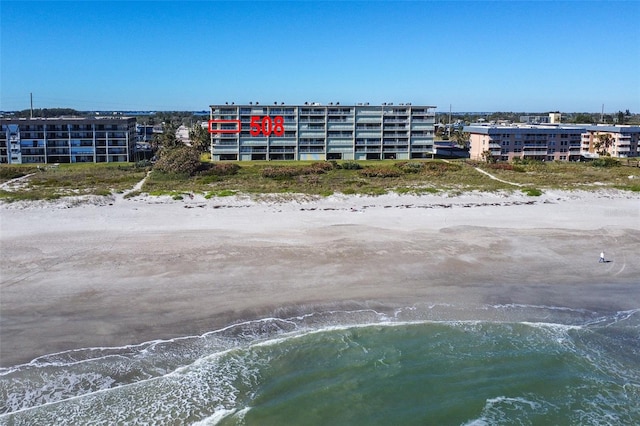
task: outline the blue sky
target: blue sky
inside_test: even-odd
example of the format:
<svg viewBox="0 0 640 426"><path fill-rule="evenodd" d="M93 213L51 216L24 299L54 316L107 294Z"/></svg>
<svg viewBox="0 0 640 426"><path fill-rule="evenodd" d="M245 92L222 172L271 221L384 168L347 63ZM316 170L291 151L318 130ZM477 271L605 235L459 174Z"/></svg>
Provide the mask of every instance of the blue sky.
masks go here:
<svg viewBox="0 0 640 426"><path fill-rule="evenodd" d="M551 110L599 112L603 103L607 112L622 110L640 111L640 2L509 2L505 1L361 2L172 2L127 2L16 2L0 1L1 38L0 110L28 109L30 91L34 95L34 107L70 107L82 110L206 110L211 103L335 102L348 103L408 102L438 106L438 110L471 111L510 111L543 112Z"/></svg>

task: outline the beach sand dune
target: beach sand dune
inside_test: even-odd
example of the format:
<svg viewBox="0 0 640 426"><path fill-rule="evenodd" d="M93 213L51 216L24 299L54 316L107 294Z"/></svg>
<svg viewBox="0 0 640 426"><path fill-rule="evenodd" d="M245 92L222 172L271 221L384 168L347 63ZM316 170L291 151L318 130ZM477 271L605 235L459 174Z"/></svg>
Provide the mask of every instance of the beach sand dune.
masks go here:
<svg viewBox="0 0 640 426"><path fill-rule="evenodd" d="M37 356L74 348L133 344L149 340L204 333L237 321L277 315L287 316L321 309L406 306L420 302L472 306L487 304L528 304L616 311L640 307L640 197L621 192L557 193L535 198L503 194L467 194L456 197L437 195L422 196L340 197L282 202L250 200L242 197L206 200L197 198L180 201L148 197L115 200L109 205L82 205L67 209L57 205L5 206L1 208L0 365L4 367L30 361ZM609 263L598 263L599 253L605 249Z"/></svg>

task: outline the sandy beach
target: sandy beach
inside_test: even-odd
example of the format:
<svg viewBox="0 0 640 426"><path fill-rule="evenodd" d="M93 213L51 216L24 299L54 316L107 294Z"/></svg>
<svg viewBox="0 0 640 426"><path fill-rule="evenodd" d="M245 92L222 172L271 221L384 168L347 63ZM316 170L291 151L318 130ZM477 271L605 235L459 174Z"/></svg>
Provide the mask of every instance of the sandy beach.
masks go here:
<svg viewBox="0 0 640 426"><path fill-rule="evenodd" d="M596 192L546 191L540 198L517 194L410 195L305 197L251 199L243 196L207 199L197 196L177 201L167 197L101 198L82 203L71 201L0 205L0 367L28 362L38 356L74 348L116 346L208 332L237 321L273 316L287 316L322 309L407 306L416 303L443 303L459 307L489 304L530 304L610 311L640 308L640 194L608 190ZM608 263L597 263L601 250L605 251Z"/></svg>

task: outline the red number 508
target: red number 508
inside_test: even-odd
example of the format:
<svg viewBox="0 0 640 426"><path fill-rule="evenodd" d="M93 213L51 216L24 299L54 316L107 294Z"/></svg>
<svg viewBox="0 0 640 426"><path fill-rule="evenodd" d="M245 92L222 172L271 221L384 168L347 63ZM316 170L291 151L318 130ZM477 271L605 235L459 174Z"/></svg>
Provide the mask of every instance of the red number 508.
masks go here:
<svg viewBox="0 0 640 426"><path fill-rule="evenodd" d="M282 116L276 116L273 120L268 116L261 117L257 116L252 116L250 123L250 132L251 136L258 136L261 134L267 137L271 135L272 133L276 136L284 136L284 120Z"/></svg>

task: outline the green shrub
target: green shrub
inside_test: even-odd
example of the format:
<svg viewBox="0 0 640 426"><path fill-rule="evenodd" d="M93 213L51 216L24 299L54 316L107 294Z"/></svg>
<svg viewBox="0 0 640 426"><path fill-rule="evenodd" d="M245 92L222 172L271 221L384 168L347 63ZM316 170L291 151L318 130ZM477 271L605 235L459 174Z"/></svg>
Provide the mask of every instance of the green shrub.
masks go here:
<svg viewBox="0 0 640 426"><path fill-rule="evenodd" d="M145 160L141 160L136 162L135 165L136 168L144 168L153 166L153 164L150 160L146 159Z"/></svg>
<svg viewBox="0 0 640 426"><path fill-rule="evenodd" d="M525 188L527 189L523 189L522 192L529 196L540 196L542 195L542 191L538 189L534 188Z"/></svg>
<svg viewBox="0 0 640 426"><path fill-rule="evenodd" d="M604 168L617 167L620 165L619 161L613 158L609 157L602 157L592 161L591 165L594 167L602 167Z"/></svg>
<svg viewBox="0 0 640 426"><path fill-rule="evenodd" d="M154 166L154 169L164 173L191 175L197 171L201 165L199 152L191 147L185 146L166 151Z"/></svg>
<svg viewBox="0 0 640 426"><path fill-rule="evenodd" d="M341 168L347 170L357 170L362 169L362 165L354 161L346 161L342 163L341 164Z"/></svg>
<svg viewBox="0 0 640 426"><path fill-rule="evenodd" d="M418 173L424 170L424 163L416 162L401 162L394 165L398 168L404 173L410 174L411 173Z"/></svg>

